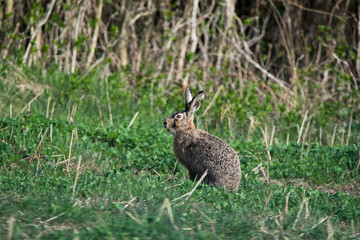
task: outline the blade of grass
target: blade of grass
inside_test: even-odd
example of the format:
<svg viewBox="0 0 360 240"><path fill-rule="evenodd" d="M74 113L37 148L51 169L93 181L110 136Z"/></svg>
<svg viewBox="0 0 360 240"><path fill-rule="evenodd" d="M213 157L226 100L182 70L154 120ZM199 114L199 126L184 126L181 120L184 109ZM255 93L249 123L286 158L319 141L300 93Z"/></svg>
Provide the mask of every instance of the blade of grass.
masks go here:
<svg viewBox="0 0 360 240"><path fill-rule="evenodd" d="M74 200L74 196L75 196L76 189L78 178L80 174L81 159L82 159L80 154L79 158L76 171L75 181L73 187L72 198L71 196L72 201Z"/></svg>

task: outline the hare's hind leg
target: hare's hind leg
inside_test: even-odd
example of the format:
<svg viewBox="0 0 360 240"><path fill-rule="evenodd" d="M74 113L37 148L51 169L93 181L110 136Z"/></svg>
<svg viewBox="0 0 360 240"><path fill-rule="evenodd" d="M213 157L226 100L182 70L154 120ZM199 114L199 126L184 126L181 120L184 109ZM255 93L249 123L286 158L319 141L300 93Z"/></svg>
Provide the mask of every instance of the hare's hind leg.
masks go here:
<svg viewBox="0 0 360 240"><path fill-rule="evenodd" d="M195 181L197 177L197 176L196 172L189 170L189 176L191 181Z"/></svg>
<svg viewBox="0 0 360 240"><path fill-rule="evenodd" d="M227 189L228 185L227 181L226 181L222 179L218 179L213 177L214 176L206 176L204 179L204 183L214 187L218 187L222 188Z"/></svg>
<svg viewBox="0 0 360 240"><path fill-rule="evenodd" d="M197 181L201 178L204 173L202 172L200 172L189 170L189 175L191 180L193 181ZM203 181L204 181L205 184L206 182L206 180L208 176L206 176Z"/></svg>

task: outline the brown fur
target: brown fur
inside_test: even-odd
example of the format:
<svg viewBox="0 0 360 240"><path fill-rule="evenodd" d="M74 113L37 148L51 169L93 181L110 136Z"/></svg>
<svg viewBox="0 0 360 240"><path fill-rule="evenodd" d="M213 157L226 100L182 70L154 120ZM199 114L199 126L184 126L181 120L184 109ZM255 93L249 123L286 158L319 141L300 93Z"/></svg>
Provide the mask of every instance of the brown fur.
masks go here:
<svg viewBox="0 0 360 240"><path fill-rule="evenodd" d="M200 178L207 168L208 173L204 179L204 183L214 186L220 187L229 190L237 190L241 179L241 171L239 159L234 149L224 141L217 137L209 134L202 130L197 130L193 122L193 114L200 106L200 101L204 96L203 92L199 92L192 100L191 93L191 89L187 89L185 94L186 98L186 111L178 111L174 113L164 121L165 128L174 135L174 152L180 163L188 169L191 181L193 181Z"/></svg>

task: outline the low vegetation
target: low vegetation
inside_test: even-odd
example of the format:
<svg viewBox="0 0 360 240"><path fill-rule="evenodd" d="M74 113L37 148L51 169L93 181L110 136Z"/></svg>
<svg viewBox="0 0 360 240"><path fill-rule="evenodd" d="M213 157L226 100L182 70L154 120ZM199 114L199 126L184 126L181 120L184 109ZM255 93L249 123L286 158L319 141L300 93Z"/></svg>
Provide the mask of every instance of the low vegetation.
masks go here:
<svg viewBox="0 0 360 240"><path fill-rule="evenodd" d="M0 3L0 162L0 239L286 239L360 239L360 233L360 77L360 6L358 1L273 1L214 0L208 1L83 0L21 1L5 0ZM238 192L230 193L189 180L187 170L177 162L172 149L172 137L163 127L163 119L184 105L184 89L190 85L194 91L205 90L205 98L195 117L195 124L229 143L239 154L243 177Z"/></svg>
<svg viewBox="0 0 360 240"><path fill-rule="evenodd" d="M107 83L113 87L106 88L106 81L96 81L97 72L84 76L63 74L50 68L45 75L35 70L2 65L1 74L2 82L0 132L0 235L16 239L31 238L121 238L187 239L259 238L333 238L354 239L359 238L360 215L359 174L358 122L355 118L342 136L337 130L324 128L321 134L335 138L320 138L311 121L295 111L287 111L277 114L277 110L268 108L267 104L252 99L250 89L245 89L241 104L235 94L220 94L216 98L214 91L208 93L196 120L198 126L225 139L239 154L244 176L238 191L234 193L227 193L223 190L191 182L184 167L177 163L172 148L172 137L162 126L163 118L183 103L182 91L168 91L145 83L141 87L129 88L119 75L110 76ZM317 112L311 119L329 119L327 126L334 125L332 113ZM247 118L250 110L256 119L271 120L268 124L260 123L252 125L252 120Z"/></svg>

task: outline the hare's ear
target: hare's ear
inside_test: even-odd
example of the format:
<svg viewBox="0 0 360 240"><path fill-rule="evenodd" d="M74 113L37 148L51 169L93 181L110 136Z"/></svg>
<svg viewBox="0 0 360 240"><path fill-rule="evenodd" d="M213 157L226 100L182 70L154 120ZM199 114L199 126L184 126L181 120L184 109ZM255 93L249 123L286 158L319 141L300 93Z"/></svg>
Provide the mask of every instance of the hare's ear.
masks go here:
<svg viewBox="0 0 360 240"><path fill-rule="evenodd" d="M194 113L196 111L200 108L201 102L200 102L204 97L204 93L205 92L201 91L197 93L194 97L189 104L187 109L185 110L188 112Z"/></svg>
<svg viewBox="0 0 360 240"><path fill-rule="evenodd" d="M185 106L189 105L192 99L192 91L190 87L188 87L185 92Z"/></svg>

